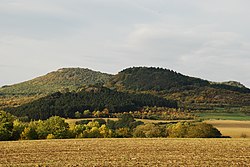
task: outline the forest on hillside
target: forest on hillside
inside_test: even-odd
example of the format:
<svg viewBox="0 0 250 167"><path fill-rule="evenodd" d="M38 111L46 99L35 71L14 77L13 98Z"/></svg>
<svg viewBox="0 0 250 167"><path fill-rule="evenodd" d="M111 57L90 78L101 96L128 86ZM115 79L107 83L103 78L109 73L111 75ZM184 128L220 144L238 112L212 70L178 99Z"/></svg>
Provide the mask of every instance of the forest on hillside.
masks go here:
<svg viewBox="0 0 250 167"><path fill-rule="evenodd" d="M102 87L103 88L91 88L87 90L89 91L84 90L79 92L72 92L62 93L58 92L39 99L21 106L12 108L6 108L5 110L16 116L21 117L26 116L31 119L46 119L50 117L55 115L67 118L75 118L75 112L80 111L88 110L92 111L97 110L101 111L106 107L111 113L118 112L124 112L135 111L146 106L155 106L164 107L177 108L177 102L172 100L168 100L161 97L156 96L148 94L134 94L119 92Z"/></svg>

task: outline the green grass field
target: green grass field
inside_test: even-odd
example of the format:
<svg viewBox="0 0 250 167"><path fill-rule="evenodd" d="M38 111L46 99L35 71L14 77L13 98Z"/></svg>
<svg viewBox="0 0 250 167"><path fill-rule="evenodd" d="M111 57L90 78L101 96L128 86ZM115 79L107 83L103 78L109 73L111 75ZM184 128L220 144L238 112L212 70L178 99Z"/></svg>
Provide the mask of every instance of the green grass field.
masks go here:
<svg viewBox="0 0 250 167"><path fill-rule="evenodd" d="M146 166L150 167L169 166L173 167L176 166L236 166L248 166L250 163L250 139L170 139L162 138L140 139L131 138L129 139L83 139L61 140L20 141L0 142L0 166L6 167L13 166L23 167L36 166L59 166L57 167L66 166L120 166Z"/></svg>
<svg viewBox="0 0 250 167"><path fill-rule="evenodd" d="M247 115L243 113L238 112L236 113L216 113L218 112L209 113L205 112L207 113L198 113L197 115L202 119L207 120L211 119L222 120L240 120L244 121L246 120L250 120L250 115Z"/></svg>

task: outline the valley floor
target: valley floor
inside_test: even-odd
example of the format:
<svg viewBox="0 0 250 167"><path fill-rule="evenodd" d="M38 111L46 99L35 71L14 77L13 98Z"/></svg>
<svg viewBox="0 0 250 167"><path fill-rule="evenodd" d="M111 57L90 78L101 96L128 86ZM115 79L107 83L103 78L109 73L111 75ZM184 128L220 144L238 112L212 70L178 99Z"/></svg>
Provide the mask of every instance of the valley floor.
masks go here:
<svg viewBox="0 0 250 167"><path fill-rule="evenodd" d="M250 139L168 139L164 138L144 139L130 138L132 139L81 139L59 140L24 141L0 142L0 166L151 166L217 166L248 166L250 163Z"/></svg>

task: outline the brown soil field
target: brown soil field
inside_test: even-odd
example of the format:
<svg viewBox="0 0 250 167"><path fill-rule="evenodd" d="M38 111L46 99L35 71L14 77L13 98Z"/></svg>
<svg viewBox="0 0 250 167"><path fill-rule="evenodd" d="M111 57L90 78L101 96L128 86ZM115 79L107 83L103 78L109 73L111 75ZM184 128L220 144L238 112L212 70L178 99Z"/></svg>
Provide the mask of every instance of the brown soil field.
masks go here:
<svg viewBox="0 0 250 167"><path fill-rule="evenodd" d="M235 138L241 138L243 137L250 138L250 121L243 121L225 120L209 120L204 122L211 124L215 127L221 132L223 136L229 136Z"/></svg>
<svg viewBox="0 0 250 167"><path fill-rule="evenodd" d="M0 142L0 166L59 166L99 166L147 166L151 167L158 166L213 166L219 167L232 166L249 166L250 162L250 139L168 139L164 138L144 139L133 139L81 139L59 140L22 141Z"/></svg>

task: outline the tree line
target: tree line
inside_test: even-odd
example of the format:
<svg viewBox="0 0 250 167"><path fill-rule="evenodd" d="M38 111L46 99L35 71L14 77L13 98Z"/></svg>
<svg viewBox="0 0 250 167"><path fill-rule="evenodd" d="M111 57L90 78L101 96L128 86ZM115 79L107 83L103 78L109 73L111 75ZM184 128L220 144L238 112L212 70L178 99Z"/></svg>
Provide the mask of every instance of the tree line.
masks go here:
<svg viewBox="0 0 250 167"><path fill-rule="evenodd" d="M150 124L145 124L140 121L136 121L131 114L124 114L116 121L112 120L96 119L91 121L87 120L82 121L78 122L71 127L66 121L65 123L65 119L58 116L51 117L46 120L42 120L27 122L23 122L17 119L12 115L3 111L0 111L0 141L13 140L23 140L46 139L54 139L77 138L125 138L132 137L147 138L154 137L193 138L210 138L221 137L221 133L215 128L209 124L198 122L188 122L170 123L166 125Z"/></svg>
<svg viewBox="0 0 250 167"><path fill-rule="evenodd" d="M194 114L193 114L191 110L184 109L179 108L175 108L159 107L156 106L152 107L146 106L137 111L124 112L120 113L110 113L108 109L106 108L105 107L102 111L96 110L98 111L92 111L92 112L89 110L79 111L75 112L75 118L79 119L82 118L119 118L122 114L127 113L131 114L134 118L141 119L160 120L193 120L197 118L198 117Z"/></svg>

